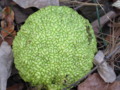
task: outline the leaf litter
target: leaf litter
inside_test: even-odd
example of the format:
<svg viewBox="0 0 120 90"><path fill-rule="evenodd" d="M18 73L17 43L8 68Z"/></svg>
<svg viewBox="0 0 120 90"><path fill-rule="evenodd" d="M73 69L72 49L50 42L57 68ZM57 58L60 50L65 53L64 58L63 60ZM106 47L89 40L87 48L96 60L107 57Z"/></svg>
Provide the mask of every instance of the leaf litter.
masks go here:
<svg viewBox="0 0 120 90"><path fill-rule="evenodd" d="M14 29L20 30L18 29L24 22L28 15L25 15L25 13L26 11L22 12L19 8L24 9L18 6L21 4L16 4L14 1L14 4L11 0L13 6L16 5L19 7L12 8L8 6L7 7L5 6L2 11L1 29L2 29L0 33L2 37L0 40L0 45L4 40L6 41L10 44L8 45L12 45L12 42L16 34L16 30ZM100 32L96 33L96 35L98 43L98 48L100 51L101 49L104 54L104 56L108 56L116 49L120 46L120 30L119 21L119 17L117 17L117 19L118 21L113 20L111 16L106 23L102 22L105 24L108 22L110 22L110 24L108 24L109 28L105 30L109 31L109 33L104 32ZM73 88L73 90L101 90L99 89L106 90L120 90L120 82L117 76L117 80L116 80L112 83L106 83L104 79L102 79L98 73L95 72L100 72L95 70L98 68L100 67L98 67L92 71L93 74L89 74L84 78L80 81L79 82L78 88ZM9 77L11 83L13 80L12 76L13 77L14 75L15 80L18 81L17 85L15 81L11 86L8 82L8 86L7 90L31 90L36 90L28 84L22 80L21 79L19 76L16 79L16 74L14 74ZM120 50L114 53L113 53L109 59L110 60L104 61L104 62L109 65L116 74L118 77L120 74ZM78 8L75 10L78 10L80 6L79 4L75 5L75 2L72 6L74 8ZM25 18L20 21L19 17L18 12L23 14L19 15L22 17L24 14L25 16ZM80 0L76 3L78 3L82 1L89 3L91 1L89 0ZM36 10L35 8L31 8L30 5L29 6L25 6L25 7L29 7L29 9L33 10L31 14ZM60 0L60 2L65 2L66 4L66 1L72 3L71 0ZM103 44L103 41L106 42L106 45ZM72 5L67 4L67 6L72 7L70 6ZM104 13L106 14L104 15L109 15L109 12L108 14ZM17 14L18 17L16 18L15 18ZM104 71L104 69L100 69L103 71ZM99 6L99 3L96 4ZM116 19L116 15L114 18ZM105 74L107 75L109 72ZM23 88L27 87L26 88L26 89ZM102 0L97 0L100 1ZM26 9L27 10L28 12L28 9ZM98 27L100 26L95 26ZM18 74L17 71L16 73ZM28 0L24 0L26 1ZM15 10L16 8L16 12ZM118 14L117 16L119 16ZM17 26L18 28L16 28ZM46 3L47 5L47 2ZM61 6L61 3L60 4ZM76 6L73 6L74 5ZM81 82L83 83L80 83Z"/></svg>
<svg viewBox="0 0 120 90"><path fill-rule="evenodd" d="M14 13L10 7L5 7L2 12L2 18L1 25L2 31L1 29L1 34L3 37L4 38L8 36L9 35L15 36L16 35L16 31L14 29Z"/></svg>

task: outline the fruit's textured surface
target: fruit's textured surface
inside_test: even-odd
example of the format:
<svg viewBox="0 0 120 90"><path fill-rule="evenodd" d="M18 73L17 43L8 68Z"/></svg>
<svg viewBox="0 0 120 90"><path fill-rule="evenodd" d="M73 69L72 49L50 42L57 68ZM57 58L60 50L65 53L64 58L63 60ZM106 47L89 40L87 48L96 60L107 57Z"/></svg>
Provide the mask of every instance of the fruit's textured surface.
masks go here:
<svg viewBox="0 0 120 90"><path fill-rule="evenodd" d="M92 63L94 56L95 51L96 53L96 40L91 26L90 23L75 11L70 8L63 6L49 6L38 11L33 14L27 19L25 23L21 28L16 37L13 44L13 48L15 61L16 68L18 69L21 76L26 82L30 82L33 85L44 85L49 90L59 90L73 83L83 76L89 72L93 65Z"/></svg>

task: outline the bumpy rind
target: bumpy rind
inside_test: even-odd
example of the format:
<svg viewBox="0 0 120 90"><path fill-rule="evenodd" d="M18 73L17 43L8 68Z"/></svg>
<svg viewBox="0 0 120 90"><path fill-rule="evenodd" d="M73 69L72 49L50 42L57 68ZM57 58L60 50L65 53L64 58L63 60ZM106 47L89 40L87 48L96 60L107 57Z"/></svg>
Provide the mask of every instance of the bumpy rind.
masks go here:
<svg viewBox="0 0 120 90"><path fill-rule="evenodd" d="M50 90L54 88L55 90L59 90L73 83L83 76L89 72L93 65L92 63L94 55L97 49L96 48L96 41L94 33L92 28L89 22L75 11L70 8L63 6L50 6L40 10L29 16L25 23L17 34L13 43L13 49L15 61L15 65L17 69L18 69L21 76L26 82L30 82L33 85L44 85Z"/></svg>

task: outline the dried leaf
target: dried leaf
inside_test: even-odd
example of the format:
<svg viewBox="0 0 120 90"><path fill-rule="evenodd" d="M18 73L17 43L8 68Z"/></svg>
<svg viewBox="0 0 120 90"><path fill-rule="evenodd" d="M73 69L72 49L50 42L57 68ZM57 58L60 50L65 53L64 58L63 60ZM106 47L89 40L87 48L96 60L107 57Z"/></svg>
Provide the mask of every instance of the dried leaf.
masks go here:
<svg viewBox="0 0 120 90"><path fill-rule="evenodd" d="M14 30L14 23L13 25L14 21L14 13L10 7L5 7L2 12L2 17L1 26L2 28L1 33L3 37L4 38L8 36L9 35L10 35L14 36L16 32ZM11 33L15 32L14 33L14 34Z"/></svg>
<svg viewBox="0 0 120 90"><path fill-rule="evenodd" d="M5 21L1 21L1 27L4 28L7 26L6 22Z"/></svg>
<svg viewBox="0 0 120 90"><path fill-rule="evenodd" d="M7 36L13 34L11 33L16 31L14 31L14 26L12 25L11 27L7 27L2 30L1 33L4 38ZM14 35L12 35L12 36L13 36Z"/></svg>
<svg viewBox="0 0 120 90"><path fill-rule="evenodd" d="M78 89L76 90L120 90L120 81L116 81L111 84L107 83L105 83L99 75L100 74L95 73L94 74L89 76L84 82L79 85L78 84Z"/></svg>
<svg viewBox="0 0 120 90"><path fill-rule="evenodd" d="M12 37L6 37L4 40L10 45L12 45L14 38Z"/></svg>
<svg viewBox="0 0 120 90"><path fill-rule="evenodd" d="M115 0L117 1L113 3L112 6L116 7L116 8L120 9L120 0Z"/></svg>
<svg viewBox="0 0 120 90"><path fill-rule="evenodd" d="M104 54L102 51L98 51L98 52L95 57L94 63L96 64L94 65L99 65L100 63L104 61L104 63L99 66L97 70L98 70L98 72L104 81L110 83L114 82L116 78L116 75L112 67L105 61L104 60L105 55Z"/></svg>
<svg viewBox="0 0 120 90"><path fill-rule="evenodd" d="M59 5L59 0L12 0L15 2L19 5L24 8L34 7L39 8L45 7L51 5L56 5L54 6ZM23 4L23 2L24 2L24 3Z"/></svg>
<svg viewBox="0 0 120 90"><path fill-rule="evenodd" d="M120 81L117 81L113 83L109 85L109 86L108 90L120 90Z"/></svg>
<svg viewBox="0 0 120 90"><path fill-rule="evenodd" d="M5 7L3 10L2 15L2 19L9 18L9 19L6 20L10 22L12 22L9 20L12 20L13 22L14 18L14 13L10 7Z"/></svg>
<svg viewBox="0 0 120 90"><path fill-rule="evenodd" d="M89 76L85 81L78 86L78 90L107 90L106 84L97 73L93 73L95 74Z"/></svg>
<svg viewBox="0 0 120 90"><path fill-rule="evenodd" d="M13 60L13 55L12 50L10 45L7 45L9 44L5 41L3 41L0 47L0 90L6 90L7 79L8 79L11 73L12 66Z"/></svg>
<svg viewBox="0 0 120 90"><path fill-rule="evenodd" d="M4 40L10 45L12 45L14 38L12 37L5 37ZM0 38L0 46L3 40Z"/></svg>

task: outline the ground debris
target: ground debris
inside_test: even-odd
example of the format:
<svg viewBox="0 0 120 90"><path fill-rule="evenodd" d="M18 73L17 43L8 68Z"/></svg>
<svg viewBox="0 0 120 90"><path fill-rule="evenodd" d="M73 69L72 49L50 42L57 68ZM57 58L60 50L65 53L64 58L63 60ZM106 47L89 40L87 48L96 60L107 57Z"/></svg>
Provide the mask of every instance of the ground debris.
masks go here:
<svg viewBox="0 0 120 90"><path fill-rule="evenodd" d="M84 82L79 85L78 86L78 90L120 90L120 81L116 81L110 84L109 83L105 83L99 75L100 74L95 73L91 75L84 81Z"/></svg>

